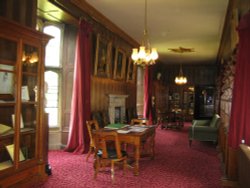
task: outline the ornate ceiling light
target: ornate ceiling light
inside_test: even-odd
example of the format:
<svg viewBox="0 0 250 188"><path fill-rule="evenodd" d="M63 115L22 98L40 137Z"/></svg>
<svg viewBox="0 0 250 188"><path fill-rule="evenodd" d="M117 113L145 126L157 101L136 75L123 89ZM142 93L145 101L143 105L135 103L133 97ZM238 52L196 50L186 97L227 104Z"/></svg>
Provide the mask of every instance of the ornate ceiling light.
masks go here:
<svg viewBox="0 0 250 188"><path fill-rule="evenodd" d="M187 78L183 75L182 66L181 64L180 67L179 75L175 77L175 83L178 85L183 85L187 83Z"/></svg>
<svg viewBox="0 0 250 188"><path fill-rule="evenodd" d="M178 76L175 77L175 83L178 85L183 85L187 83L187 79L183 74L182 68L182 64L180 64L180 68ZM182 54L183 53L190 52L194 52L194 49L192 48L188 48L178 47L180 48L176 48L168 49L173 52Z"/></svg>
<svg viewBox="0 0 250 188"><path fill-rule="evenodd" d="M135 65L138 65L144 67L150 65L152 65L156 63L155 61L158 57L158 54L156 48L153 48L151 49L148 37L147 26L147 0L145 0L145 9L144 32L142 43L140 47L139 46L139 50L136 48L133 49L131 57L133 60Z"/></svg>

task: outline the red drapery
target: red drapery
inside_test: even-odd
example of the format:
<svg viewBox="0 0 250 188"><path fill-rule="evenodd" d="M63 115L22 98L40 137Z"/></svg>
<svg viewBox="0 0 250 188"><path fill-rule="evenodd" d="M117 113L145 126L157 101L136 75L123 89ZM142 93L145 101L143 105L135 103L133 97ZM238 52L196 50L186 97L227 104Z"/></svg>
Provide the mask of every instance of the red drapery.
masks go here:
<svg viewBox="0 0 250 188"><path fill-rule="evenodd" d="M153 85L152 80L152 67L148 67L148 65L145 69L144 76L144 105L143 114L144 118L148 119L150 124L152 124L152 103L151 99L152 95L152 89Z"/></svg>
<svg viewBox="0 0 250 188"><path fill-rule="evenodd" d="M91 35L92 29L91 25L84 20L80 20L79 29L77 37L76 46L75 58L74 77L73 90L72 97L71 110L70 125L68 141L65 151L67 151L81 154L87 152L89 148L89 143L90 141L86 125L86 120L90 120L90 86L91 62L90 58L91 52Z"/></svg>
<svg viewBox="0 0 250 188"><path fill-rule="evenodd" d="M250 145L250 84L249 80L250 66L250 12L248 12L240 21L238 28L239 39L237 59L236 66L236 70L234 83L233 94L231 114L229 132L229 137L228 141L231 148L237 149L242 140L245 140L246 144Z"/></svg>

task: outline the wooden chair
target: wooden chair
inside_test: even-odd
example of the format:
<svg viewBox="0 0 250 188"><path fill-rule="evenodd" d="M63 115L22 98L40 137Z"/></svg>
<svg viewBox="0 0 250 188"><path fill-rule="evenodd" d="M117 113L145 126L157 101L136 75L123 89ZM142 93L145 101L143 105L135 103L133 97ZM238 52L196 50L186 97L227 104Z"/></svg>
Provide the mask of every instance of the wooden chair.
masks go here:
<svg viewBox="0 0 250 188"><path fill-rule="evenodd" d="M94 154L95 144L92 131L95 130L99 130L99 125L97 121L98 120L88 120L90 121L86 121L86 123L90 139L90 145L88 153L86 159L87 162L89 157L93 152Z"/></svg>
<svg viewBox="0 0 250 188"><path fill-rule="evenodd" d="M115 131L98 131L96 132L95 133L95 141L96 145L94 166L95 170L94 178L96 179L98 173L101 167L106 167L109 163L111 166L111 174L112 184L114 181L114 168L116 163L123 163L123 168L124 172L125 172L127 165L127 155L126 151L122 151L121 148L120 142L118 137L118 133ZM111 148L109 144L112 140L114 142L114 146Z"/></svg>
<svg viewBox="0 0 250 188"><path fill-rule="evenodd" d="M130 125L148 125L148 120L146 119L132 119L130 123Z"/></svg>

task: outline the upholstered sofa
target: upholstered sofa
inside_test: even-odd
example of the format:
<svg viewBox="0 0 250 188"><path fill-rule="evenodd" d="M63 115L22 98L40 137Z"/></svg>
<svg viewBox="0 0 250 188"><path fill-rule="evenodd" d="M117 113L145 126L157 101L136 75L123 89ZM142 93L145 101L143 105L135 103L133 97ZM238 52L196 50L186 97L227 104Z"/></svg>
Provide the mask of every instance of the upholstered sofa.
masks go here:
<svg viewBox="0 0 250 188"><path fill-rule="evenodd" d="M214 114L211 120L193 120L192 125L188 130L189 142L190 147L191 145L193 140L204 141L211 141L215 143L217 143L218 137L218 131L220 123L220 117L218 114Z"/></svg>

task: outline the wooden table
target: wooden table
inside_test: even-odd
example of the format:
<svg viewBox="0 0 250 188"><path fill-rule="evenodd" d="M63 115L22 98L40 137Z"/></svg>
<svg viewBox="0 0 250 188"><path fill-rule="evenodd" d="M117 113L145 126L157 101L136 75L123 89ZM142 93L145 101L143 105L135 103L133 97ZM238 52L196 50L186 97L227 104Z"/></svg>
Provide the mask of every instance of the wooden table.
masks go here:
<svg viewBox="0 0 250 188"><path fill-rule="evenodd" d="M178 129L182 128L184 125L184 118L182 113L180 112L175 111L171 111L171 112L166 113L166 115L161 124L161 126L162 130L163 128Z"/></svg>
<svg viewBox="0 0 250 188"><path fill-rule="evenodd" d="M119 140L122 142L134 145L135 147L135 151L134 155L135 161L134 171L134 175L139 175L139 162L141 155L140 151L142 140L146 140L147 138L151 137L152 139L150 150L150 153L147 154L151 157L152 160L154 157L154 153L155 135L155 128L157 127L149 127L148 129L143 132L139 133L135 132L131 132L126 134L120 134L119 132Z"/></svg>
<svg viewBox="0 0 250 188"><path fill-rule="evenodd" d="M134 170L134 175L139 175L139 162L141 155L140 150L142 141L145 140L150 137L152 138L152 141L150 143L150 153L147 154L147 156L151 157L152 160L154 157L154 153L155 135L155 131L156 127L154 126L149 126L145 131L141 132L130 132L125 134L121 133L118 133L120 142L122 143L126 143L131 144L135 146L135 150L134 157L135 161ZM117 130L113 130L101 129L104 131L115 131Z"/></svg>

